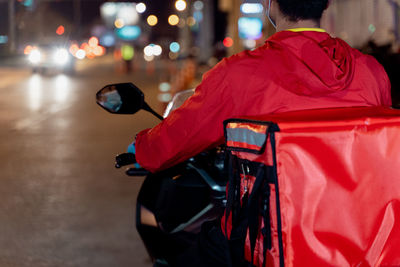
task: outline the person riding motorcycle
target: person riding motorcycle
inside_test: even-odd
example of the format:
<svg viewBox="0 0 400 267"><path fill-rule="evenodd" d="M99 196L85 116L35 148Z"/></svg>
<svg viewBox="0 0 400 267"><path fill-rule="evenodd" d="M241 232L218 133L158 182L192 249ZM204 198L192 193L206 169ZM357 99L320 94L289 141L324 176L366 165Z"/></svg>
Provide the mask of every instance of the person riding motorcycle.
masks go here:
<svg viewBox="0 0 400 267"><path fill-rule="evenodd" d="M165 169L192 157L197 154L224 142L223 121L233 117L253 116L299 110L341 107L368 106L391 106L390 82L383 68L373 57L366 55L351 47L343 40L331 36L324 30L320 28L320 22L323 12L328 6L330 0L269 0L266 4L267 16L278 32L266 40L264 45L252 51L245 51L224 59L204 75L202 81L193 94L181 107L174 111L163 121L151 129L147 129L137 134L134 144L137 162L144 168L152 172ZM204 230L202 241L196 248L192 248L180 262L190 261L192 266L220 266L229 265L230 258L225 256L222 230L214 225Z"/></svg>

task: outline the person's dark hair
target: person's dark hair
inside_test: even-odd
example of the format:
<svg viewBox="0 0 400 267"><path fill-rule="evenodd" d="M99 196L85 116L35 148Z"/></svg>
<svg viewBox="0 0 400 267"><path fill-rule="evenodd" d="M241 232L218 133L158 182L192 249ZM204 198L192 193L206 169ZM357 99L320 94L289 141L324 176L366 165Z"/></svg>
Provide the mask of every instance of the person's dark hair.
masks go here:
<svg viewBox="0 0 400 267"><path fill-rule="evenodd" d="M322 16L323 11L327 8L329 0L277 0L280 9L283 14L288 17L289 21L296 21L308 19L316 20L320 20Z"/></svg>

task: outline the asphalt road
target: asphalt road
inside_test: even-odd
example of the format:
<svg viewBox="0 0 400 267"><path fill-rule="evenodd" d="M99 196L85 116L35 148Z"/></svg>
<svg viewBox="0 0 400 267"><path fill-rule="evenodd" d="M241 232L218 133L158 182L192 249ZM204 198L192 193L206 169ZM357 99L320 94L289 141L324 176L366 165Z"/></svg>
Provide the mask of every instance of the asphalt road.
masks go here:
<svg viewBox="0 0 400 267"><path fill-rule="evenodd" d="M102 110L95 102L95 93L106 84L132 81L144 91L149 104L156 108L159 107L156 97L158 81L158 75L148 75L142 71L126 74L116 72L115 64L110 59L97 59L79 66L77 74L71 77L55 73L47 75L32 74L28 68L0 67L0 267L88 266L105 267L152 266L134 226L134 213L136 197L143 179L126 177L123 171L114 168L114 155L125 151L127 146L139 130L155 125L157 121L153 116L143 111L135 115L111 115Z"/></svg>

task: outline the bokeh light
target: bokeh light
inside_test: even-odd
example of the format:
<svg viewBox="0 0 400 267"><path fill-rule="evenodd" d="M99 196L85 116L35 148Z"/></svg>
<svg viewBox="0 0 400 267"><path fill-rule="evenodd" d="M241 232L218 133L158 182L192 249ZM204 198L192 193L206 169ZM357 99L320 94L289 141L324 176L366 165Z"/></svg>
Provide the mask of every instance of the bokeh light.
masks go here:
<svg viewBox="0 0 400 267"><path fill-rule="evenodd" d="M144 13L146 10L146 5L143 3L138 3L136 6L136 11L139 13Z"/></svg>
<svg viewBox="0 0 400 267"><path fill-rule="evenodd" d="M181 28L185 27L186 24L186 20L182 19L180 21L179 19L178 27Z"/></svg>
<svg viewBox="0 0 400 267"><path fill-rule="evenodd" d="M84 59L86 55L86 52L82 49L78 49L76 53L75 54L76 58L80 59Z"/></svg>
<svg viewBox="0 0 400 267"><path fill-rule="evenodd" d="M134 56L134 48L130 45L124 45L121 47L121 51L122 57L123 59L129 61L127 60L131 60Z"/></svg>
<svg viewBox="0 0 400 267"><path fill-rule="evenodd" d="M183 0L178 0L175 2L175 6L178 11L182 11L185 10L187 5L185 1Z"/></svg>
<svg viewBox="0 0 400 267"><path fill-rule="evenodd" d="M170 15L168 19L168 23L173 26L177 25L179 22L179 17L177 15L173 14L174 15Z"/></svg>
<svg viewBox="0 0 400 267"><path fill-rule="evenodd" d="M91 37L88 41L89 46L93 47L97 47L99 43L99 41L97 37L93 36L94 37Z"/></svg>
<svg viewBox="0 0 400 267"><path fill-rule="evenodd" d="M195 1L193 5L194 7L194 9L198 10L202 10L204 6L204 3L202 1L198 0L199 1Z"/></svg>
<svg viewBox="0 0 400 267"><path fill-rule="evenodd" d="M169 58L172 60L176 60L178 57L178 53L170 52L169 53Z"/></svg>
<svg viewBox="0 0 400 267"><path fill-rule="evenodd" d="M162 54L162 50L161 46L157 45L154 45L153 48L153 55L158 56L160 56Z"/></svg>
<svg viewBox="0 0 400 267"><path fill-rule="evenodd" d="M24 49L24 54L26 55L30 54L30 53L33 49L34 47L30 45L27 45Z"/></svg>
<svg viewBox="0 0 400 267"><path fill-rule="evenodd" d="M172 42L169 47L171 52L175 53L179 52L180 48L180 47L179 43L176 42Z"/></svg>
<svg viewBox="0 0 400 267"><path fill-rule="evenodd" d="M172 100L172 95L169 93L161 93L158 95L158 99L161 103L162 102L166 103Z"/></svg>
<svg viewBox="0 0 400 267"><path fill-rule="evenodd" d="M58 26L58 27L56 31L56 34L59 35L60 35L64 34L65 30L64 26L62 25Z"/></svg>
<svg viewBox="0 0 400 267"><path fill-rule="evenodd" d="M154 15L149 15L147 19L147 23L151 26L155 26L158 22L158 18Z"/></svg>
<svg viewBox="0 0 400 267"><path fill-rule="evenodd" d="M149 57L153 55L153 49L151 45L149 45L145 47L144 50L144 55Z"/></svg>
<svg viewBox="0 0 400 267"><path fill-rule="evenodd" d="M152 61L153 59L154 61L154 55L149 56L145 54L144 57L144 59L148 62Z"/></svg>
<svg viewBox="0 0 400 267"><path fill-rule="evenodd" d="M166 92L170 91L171 87L170 83L166 82L163 82L159 84L159 90L162 92Z"/></svg>
<svg viewBox="0 0 400 267"><path fill-rule="evenodd" d="M160 56L162 53L162 49L160 45L150 44L144 48L144 55L148 57L155 56Z"/></svg>
<svg viewBox="0 0 400 267"><path fill-rule="evenodd" d="M243 41L243 43L246 49L253 49L255 48L257 43L256 40L251 39L247 39Z"/></svg>
<svg viewBox="0 0 400 267"><path fill-rule="evenodd" d="M190 16L190 17L187 18L187 24L188 26L193 27L196 23L196 19L195 18Z"/></svg>
<svg viewBox="0 0 400 267"><path fill-rule="evenodd" d="M117 28L121 28L125 26L123 25L125 25L123 20L121 19L116 19L114 23L114 26Z"/></svg>
<svg viewBox="0 0 400 267"><path fill-rule="evenodd" d="M233 39L230 37L226 37L225 39L224 37L223 44L225 47L232 47L233 43Z"/></svg>

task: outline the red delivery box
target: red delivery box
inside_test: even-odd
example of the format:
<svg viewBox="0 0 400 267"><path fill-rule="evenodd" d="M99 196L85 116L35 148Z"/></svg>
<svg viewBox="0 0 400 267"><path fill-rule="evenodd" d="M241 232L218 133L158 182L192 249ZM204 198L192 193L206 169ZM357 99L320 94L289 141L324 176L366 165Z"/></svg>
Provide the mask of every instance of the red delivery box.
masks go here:
<svg viewBox="0 0 400 267"><path fill-rule="evenodd" d="M248 118L232 119L225 121L225 131L226 143L229 154L230 178L227 190L227 207L221 225L224 233L230 240L243 238L243 258L257 266L400 266L400 110L381 107L356 107L301 111Z"/></svg>

